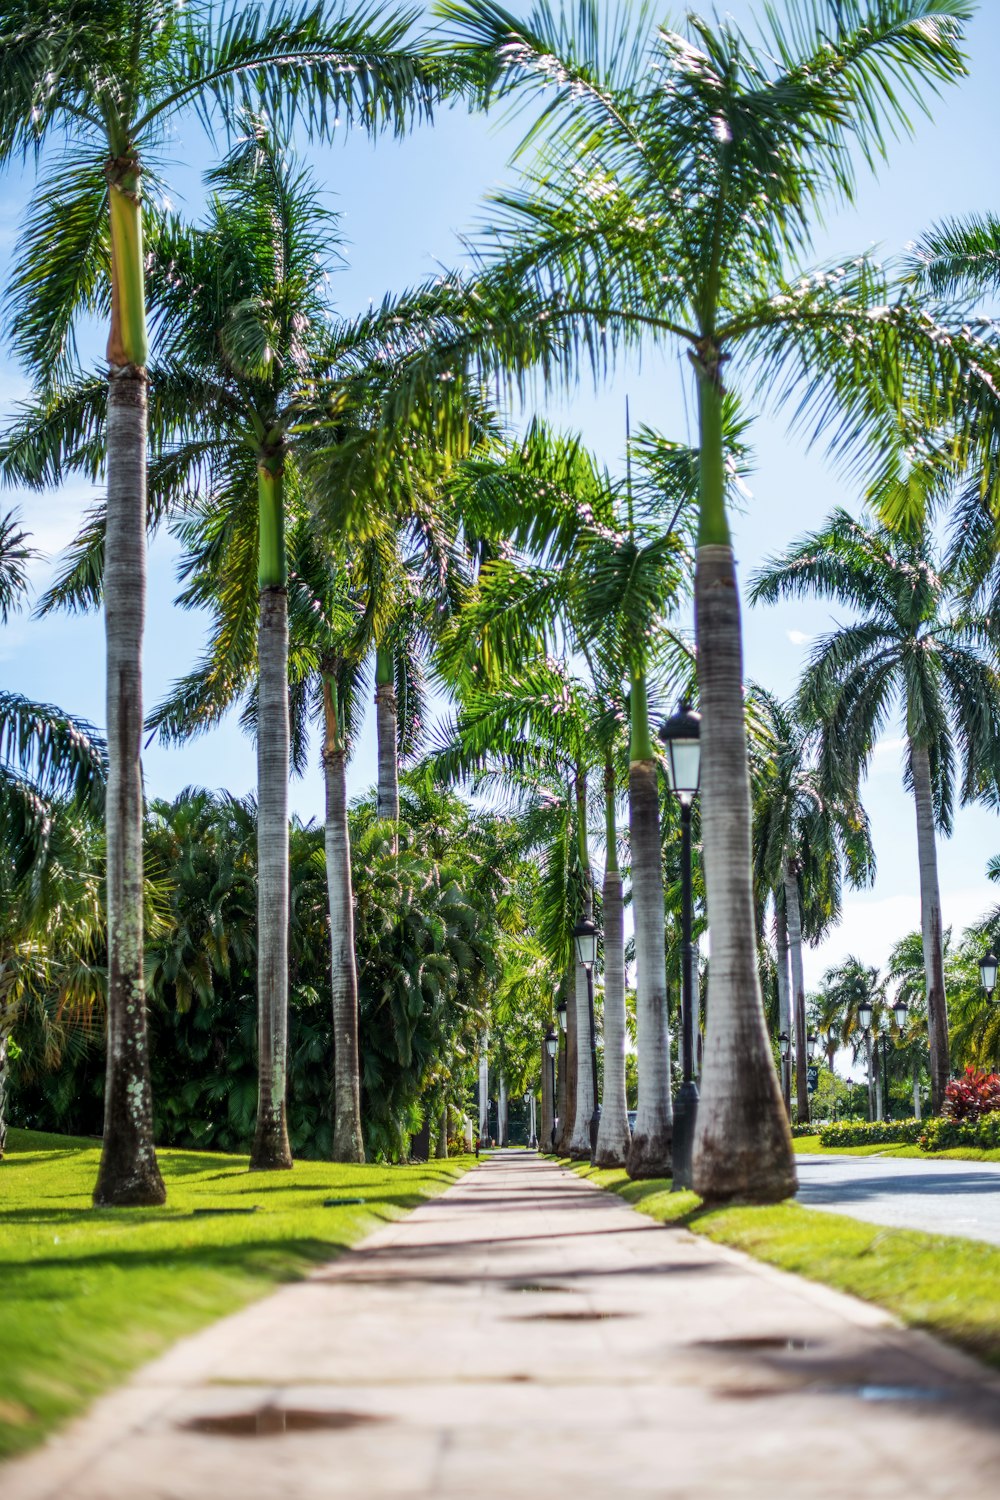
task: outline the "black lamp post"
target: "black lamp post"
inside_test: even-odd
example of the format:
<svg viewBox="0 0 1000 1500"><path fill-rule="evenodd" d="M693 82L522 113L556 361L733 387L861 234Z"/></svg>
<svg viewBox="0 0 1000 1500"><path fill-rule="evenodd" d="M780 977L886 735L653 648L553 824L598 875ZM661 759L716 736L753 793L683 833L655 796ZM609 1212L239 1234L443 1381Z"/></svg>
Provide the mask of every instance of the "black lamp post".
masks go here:
<svg viewBox="0 0 1000 1500"><path fill-rule="evenodd" d="M551 1076L551 1115L552 1119L550 1144L554 1155L556 1144L556 1064L555 1060L559 1044L555 1028L550 1024L545 1037L545 1047L550 1062Z"/></svg>
<svg viewBox="0 0 1000 1500"><path fill-rule="evenodd" d="M867 1046L867 1067L870 1099L869 1104L870 1115L874 1120L874 1114L871 1102L871 1073L872 1065L871 1052L872 1042L871 1031L873 1015L873 1007L869 998L859 1002L858 1011L858 1020L862 1030L865 1034Z"/></svg>
<svg viewBox="0 0 1000 1500"><path fill-rule="evenodd" d="M979 965L980 979L988 1001L992 1001L997 979L998 967L998 958L991 948L982 958Z"/></svg>
<svg viewBox="0 0 1000 1500"><path fill-rule="evenodd" d="M660 727L659 736L666 748L666 771L668 782L680 805L682 845L681 873L682 889L681 1010L683 1060L682 1082L675 1107L672 1151L673 1165L672 1190L691 1187L693 1146L699 1097L697 1086L694 1081L693 919L691 814L693 802L700 785L700 716L683 700L676 713Z"/></svg>
<svg viewBox="0 0 1000 1500"><path fill-rule="evenodd" d="M586 918L575 927L573 934L578 962L585 971L587 980L592 1082L594 1107L590 1122L591 1165L595 1165L597 1141L601 1114L598 1093L598 1074L593 973L597 958L598 930L593 922Z"/></svg>

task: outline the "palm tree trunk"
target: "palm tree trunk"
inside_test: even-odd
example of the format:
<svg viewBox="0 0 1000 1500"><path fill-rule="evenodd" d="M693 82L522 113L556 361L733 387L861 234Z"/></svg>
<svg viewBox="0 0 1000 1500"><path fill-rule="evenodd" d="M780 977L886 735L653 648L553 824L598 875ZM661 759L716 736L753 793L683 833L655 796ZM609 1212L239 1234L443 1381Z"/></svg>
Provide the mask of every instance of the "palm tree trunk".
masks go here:
<svg viewBox="0 0 1000 1500"><path fill-rule="evenodd" d="M613 766L609 763L605 766L606 854L603 895L604 943L604 1061L602 1110L597 1142L596 1163L602 1167L620 1167L626 1163L631 1143L628 1120L625 1076L626 1026L623 892L621 875L618 867L615 801L616 786Z"/></svg>
<svg viewBox="0 0 1000 1500"><path fill-rule="evenodd" d="M449 1108L446 1090L442 1089L442 1109L437 1143L436 1156L439 1160L448 1159L448 1142Z"/></svg>
<svg viewBox="0 0 1000 1500"><path fill-rule="evenodd" d="M566 1155L572 1117L575 1107L575 1078L576 1074L575 1041L576 1034L575 1017L575 1002L571 1003L573 992L571 982L572 974L568 974L563 980L563 994L567 999L567 1028L565 1034L561 1035L558 1066L556 1108L557 1116L557 1133L556 1150L561 1155Z"/></svg>
<svg viewBox="0 0 1000 1500"><path fill-rule="evenodd" d="M377 747L377 815L381 819L398 824L399 817L397 700L394 683L394 660L391 650L379 647L376 654L376 690L375 695Z"/></svg>
<svg viewBox="0 0 1000 1500"><path fill-rule="evenodd" d="M551 1151L554 1102L552 1084L552 1061L549 1057L544 1041L540 1048L541 1062L541 1125L539 1141L539 1149L544 1152Z"/></svg>
<svg viewBox="0 0 1000 1500"><path fill-rule="evenodd" d="M788 938L795 1023L796 1095L796 1110L798 1123L807 1123L810 1117L807 1073L808 1063L808 1049L805 1004L801 922L798 881L794 861L788 859L785 870L785 905L787 916Z"/></svg>
<svg viewBox="0 0 1000 1500"><path fill-rule="evenodd" d="M776 891L774 895L774 909L779 1017L779 1033L789 1038L789 1052L792 1032L791 1019L789 972L789 951L788 928L786 911ZM789 1061L784 1059L780 1062L781 1072L781 1086L787 1115L791 1119L791 1070Z"/></svg>
<svg viewBox="0 0 1000 1500"><path fill-rule="evenodd" d="M333 1161L359 1163L365 1160L361 1121L358 987L355 946L350 837L347 810L346 764L349 752L342 736L337 691L336 661L324 662L323 690L325 733L323 760L325 787L325 846L331 938L331 980L334 1053L334 1114Z"/></svg>
<svg viewBox="0 0 1000 1500"><path fill-rule="evenodd" d="M718 352L707 350L699 374L701 481L701 511L695 587L695 607L702 748L701 761L703 857L711 951L703 1076L694 1147L693 1186L706 1200L778 1201L794 1194L797 1184L791 1135L768 1039L757 970L751 840L751 801L743 699L743 670L739 596L725 508L725 484L722 433L722 391Z"/></svg>
<svg viewBox="0 0 1000 1500"><path fill-rule="evenodd" d="M489 1134L489 1113L488 1109L489 1089L488 1033L484 1033L480 1042L479 1069L479 1133L481 1141L485 1144Z"/></svg>
<svg viewBox="0 0 1000 1500"><path fill-rule="evenodd" d="M920 1063L918 1057L914 1057L912 1068L913 1102L914 1118L919 1121L921 1118L921 1105L919 1075L920 1075Z"/></svg>
<svg viewBox="0 0 1000 1500"><path fill-rule="evenodd" d="M638 1064L638 1108L627 1163L630 1178L653 1178L671 1175L673 1122L665 953L665 924L657 769L649 726L646 682L643 670L635 670L631 677L631 726L629 782L629 817L633 913L636 968L636 1021Z"/></svg>
<svg viewBox="0 0 1000 1500"><path fill-rule="evenodd" d="M7 1139L7 1095L9 1070L8 1055L8 1046L12 1027L10 1022L5 1017L0 1023L0 1160L4 1159Z"/></svg>
<svg viewBox="0 0 1000 1500"><path fill-rule="evenodd" d="M146 1206L162 1204L167 1197L154 1150L144 983L143 886L142 659L146 574L146 438L147 400L144 339L142 364L125 357L135 345L131 328L114 328L109 347L110 372L107 423L108 496L105 547L104 590L107 664L108 779L106 809L108 973L107 1006L107 1052L103 1148L94 1197L95 1206ZM124 247L117 240L112 224L119 272ZM135 203L135 227L141 256L141 228ZM122 194L112 191L117 210Z"/></svg>
<svg viewBox="0 0 1000 1500"><path fill-rule="evenodd" d="M873 1052L870 1032L865 1039L867 1080L869 1104L869 1121L873 1122L878 1118L876 1106L876 1081L873 1069Z"/></svg>
<svg viewBox="0 0 1000 1500"><path fill-rule="evenodd" d="M931 1094L931 1113L936 1116L942 1110L950 1071L948 1011L944 977L943 942L943 927L937 863L935 824L929 753L925 747L916 745L910 740L910 760L916 813L923 949L927 999Z"/></svg>
<svg viewBox="0 0 1000 1500"><path fill-rule="evenodd" d="M501 1072L498 1088L498 1143L500 1147L505 1147L509 1144L508 1135L508 1090L505 1076Z"/></svg>
<svg viewBox="0 0 1000 1500"><path fill-rule="evenodd" d="M590 1039L590 985L586 970L579 963L574 963L575 1058L576 1062L573 1123L566 1153L574 1159L589 1160L591 1155L590 1126L595 1107ZM587 787L585 774L577 772L575 792L580 863L584 882L584 920L593 921L593 892L587 826Z"/></svg>
<svg viewBox="0 0 1000 1500"><path fill-rule="evenodd" d="M257 755L258 785L258 1113L249 1169L254 1170L291 1169L292 1163L286 1116L288 993L289 857L288 786L290 743L288 688L288 632L282 454L262 458L257 469L260 519L259 545L258 714Z"/></svg>

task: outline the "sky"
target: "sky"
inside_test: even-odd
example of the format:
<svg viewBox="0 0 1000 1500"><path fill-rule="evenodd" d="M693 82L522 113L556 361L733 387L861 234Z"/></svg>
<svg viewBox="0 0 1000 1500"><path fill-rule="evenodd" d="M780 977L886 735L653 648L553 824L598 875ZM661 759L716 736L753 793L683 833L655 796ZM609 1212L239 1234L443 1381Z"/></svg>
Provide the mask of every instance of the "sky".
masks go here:
<svg viewBox="0 0 1000 1500"><path fill-rule="evenodd" d="M517 178L509 162L520 135L515 122L472 115L456 107L402 141L370 142L345 132L331 144L302 150L342 218L346 260L331 284L339 308L348 315L464 260L462 237L488 221L487 195ZM816 238L817 264L877 247L887 255L899 251L936 221L1000 205L997 177L996 79L1000 60L1000 5L982 3L969 33L970 77L937 103L929 120L916 114L914 136L896 143L876 180L863 177L855 206L831 212ZM912 802L902 789L902 744L898 728L877 748L863 796L872 825L879 872L874 890L846 894L842 923L823 944L806 952L806 985L815 987L827 967L850 953L881 966L894 940L920 924L915 827ZM818 449L812 452L778 415L756 420L751 438L756 458L747 500L732 527L742 585L766 557L821 522L836 504L857 509L857 497ZM103 625L99 617L32 617L25 612L0 630L0 683L102 724L104 713ZM568 395L539 395L534 408L568 430L581 433L602 459L617 468L623 462L626 396L635 427L644 422L676 440L693 437L677 355L657 353L616 372L599 390L586 383ZM205 620L175 607L177 551L168 537L151 546L145 666L147 708L157 703L177 677L191 669L204 644ZM813 641L840 621L827 603L800 602L745 611L746 675L783 697L793 693ZM250 792L255 781L255 752L233 717L213 732L180 748L149 747L144 758L147 791L152 796L172 796L190 783ZM939 845L944 921L958 932L1000 897L984 876L986 860L1000 850L997 814L976 806L957 813L953 837ZM88 485L76 482L44 495L8 491L0 505L16 508L45 559L33 567L33 586L41 590L96 495ZM224 140L207 143L194 120L182 119L166 152L168 191L177 210L197 218L203 200L199 174L224 150ZM9 262L32 183L30 173L14 169L0 180L0 261ZM315 748L308 773L291 785L292 808L305 819L322 817L322 780ZM0 348L0 419L7 420L29 388L6 347ZM362 793L375 778L373 711L354 751L350 789ZM735 2L726 12L745 24L762 6ZM85 344L96 363L104 340L96 336ZM677 24L682 8L664 4L664 16Z"/></svg>

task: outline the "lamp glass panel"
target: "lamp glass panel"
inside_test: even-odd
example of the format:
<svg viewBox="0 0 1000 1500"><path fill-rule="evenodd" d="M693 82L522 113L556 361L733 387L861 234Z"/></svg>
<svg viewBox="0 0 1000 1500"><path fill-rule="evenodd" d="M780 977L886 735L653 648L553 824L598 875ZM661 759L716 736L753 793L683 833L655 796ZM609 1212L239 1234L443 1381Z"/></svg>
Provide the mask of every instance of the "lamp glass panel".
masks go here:
<svg viewBox="0 0 1000 1500"><path fill-rule="evenodd" d="M668 760L672 790L679 794L685 793L694 794L698 791L700 770L700 742L698 738L686 739L677 738L670 741Z"/></svg>
<svg viewBox="0 0 1000 1500"><path fill-rule="evenodd" d="M596 964L597 948L597 932L595 930L579 932L575 934L576 949L579 963L585 967L591 968Z"/></svg>
<svg viewBox="0 0 1000 1500"><path fill-rule="evenodd" d="M980 964L980 975L984 989L991 992L995 989L998 969L998 961L996 956L991 950L982 960Z"/></svg>
<svg viewBox="0 0 1000 1500"><path fill-rule="evenodd" d="M893 1007L895 1017L898 1028L902 1030L905 1026L908 1013L908 1004L903 1000L898 1000Z"/></svg>
<svg viewBox="0 0 1000 1500"><path fill-rule="evenodd" d="M873 1008L870 1002L865 1001L860 1004L858 1008L858 1015L859 1021L863 1030L868 1030L871 1025L873 1013Z"/></svg>
<svg viewBox="0 0 1000 1500"><path fill-rule="evenodd" d="M549 1034L544 1041L549 1058L555 1058L558 1045L557 1037L553 1034Z"/></svg>

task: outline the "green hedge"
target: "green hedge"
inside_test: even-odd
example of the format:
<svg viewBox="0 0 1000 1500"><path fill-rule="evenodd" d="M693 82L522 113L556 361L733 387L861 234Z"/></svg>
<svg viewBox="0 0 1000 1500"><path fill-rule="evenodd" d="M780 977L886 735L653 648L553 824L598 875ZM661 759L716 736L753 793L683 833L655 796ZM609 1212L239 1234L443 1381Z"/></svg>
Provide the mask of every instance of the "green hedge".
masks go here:
<svg viewBox="0 0 1000 1500"><path fill-rule="evenodd" d="M824 1147L850 1147L880 1144L918 1144L929 1123L911 1119L906 1121L878 1122L871 1123L849 1121L827 1124L820 1127L819 1133L820 1144Z"/></svg>
<svg viewBox="0 0 1000 1500"><path fill-rule="evenodd" d="M989 1149L1000 1149L1000 1112L992 1112L975 1121L963 1121L946 1118L936 1118L925 1122L919 1141L921 1148L929 1153L962 1147Z"/></svg>
<svg viewBox="0 0 1000 1500"><path fill-rule="evenodd" d="M807 1122L791 1124L791 1131L793 1138L797 1138L816 1135L820 1127L814 1123Z"/></svg>

